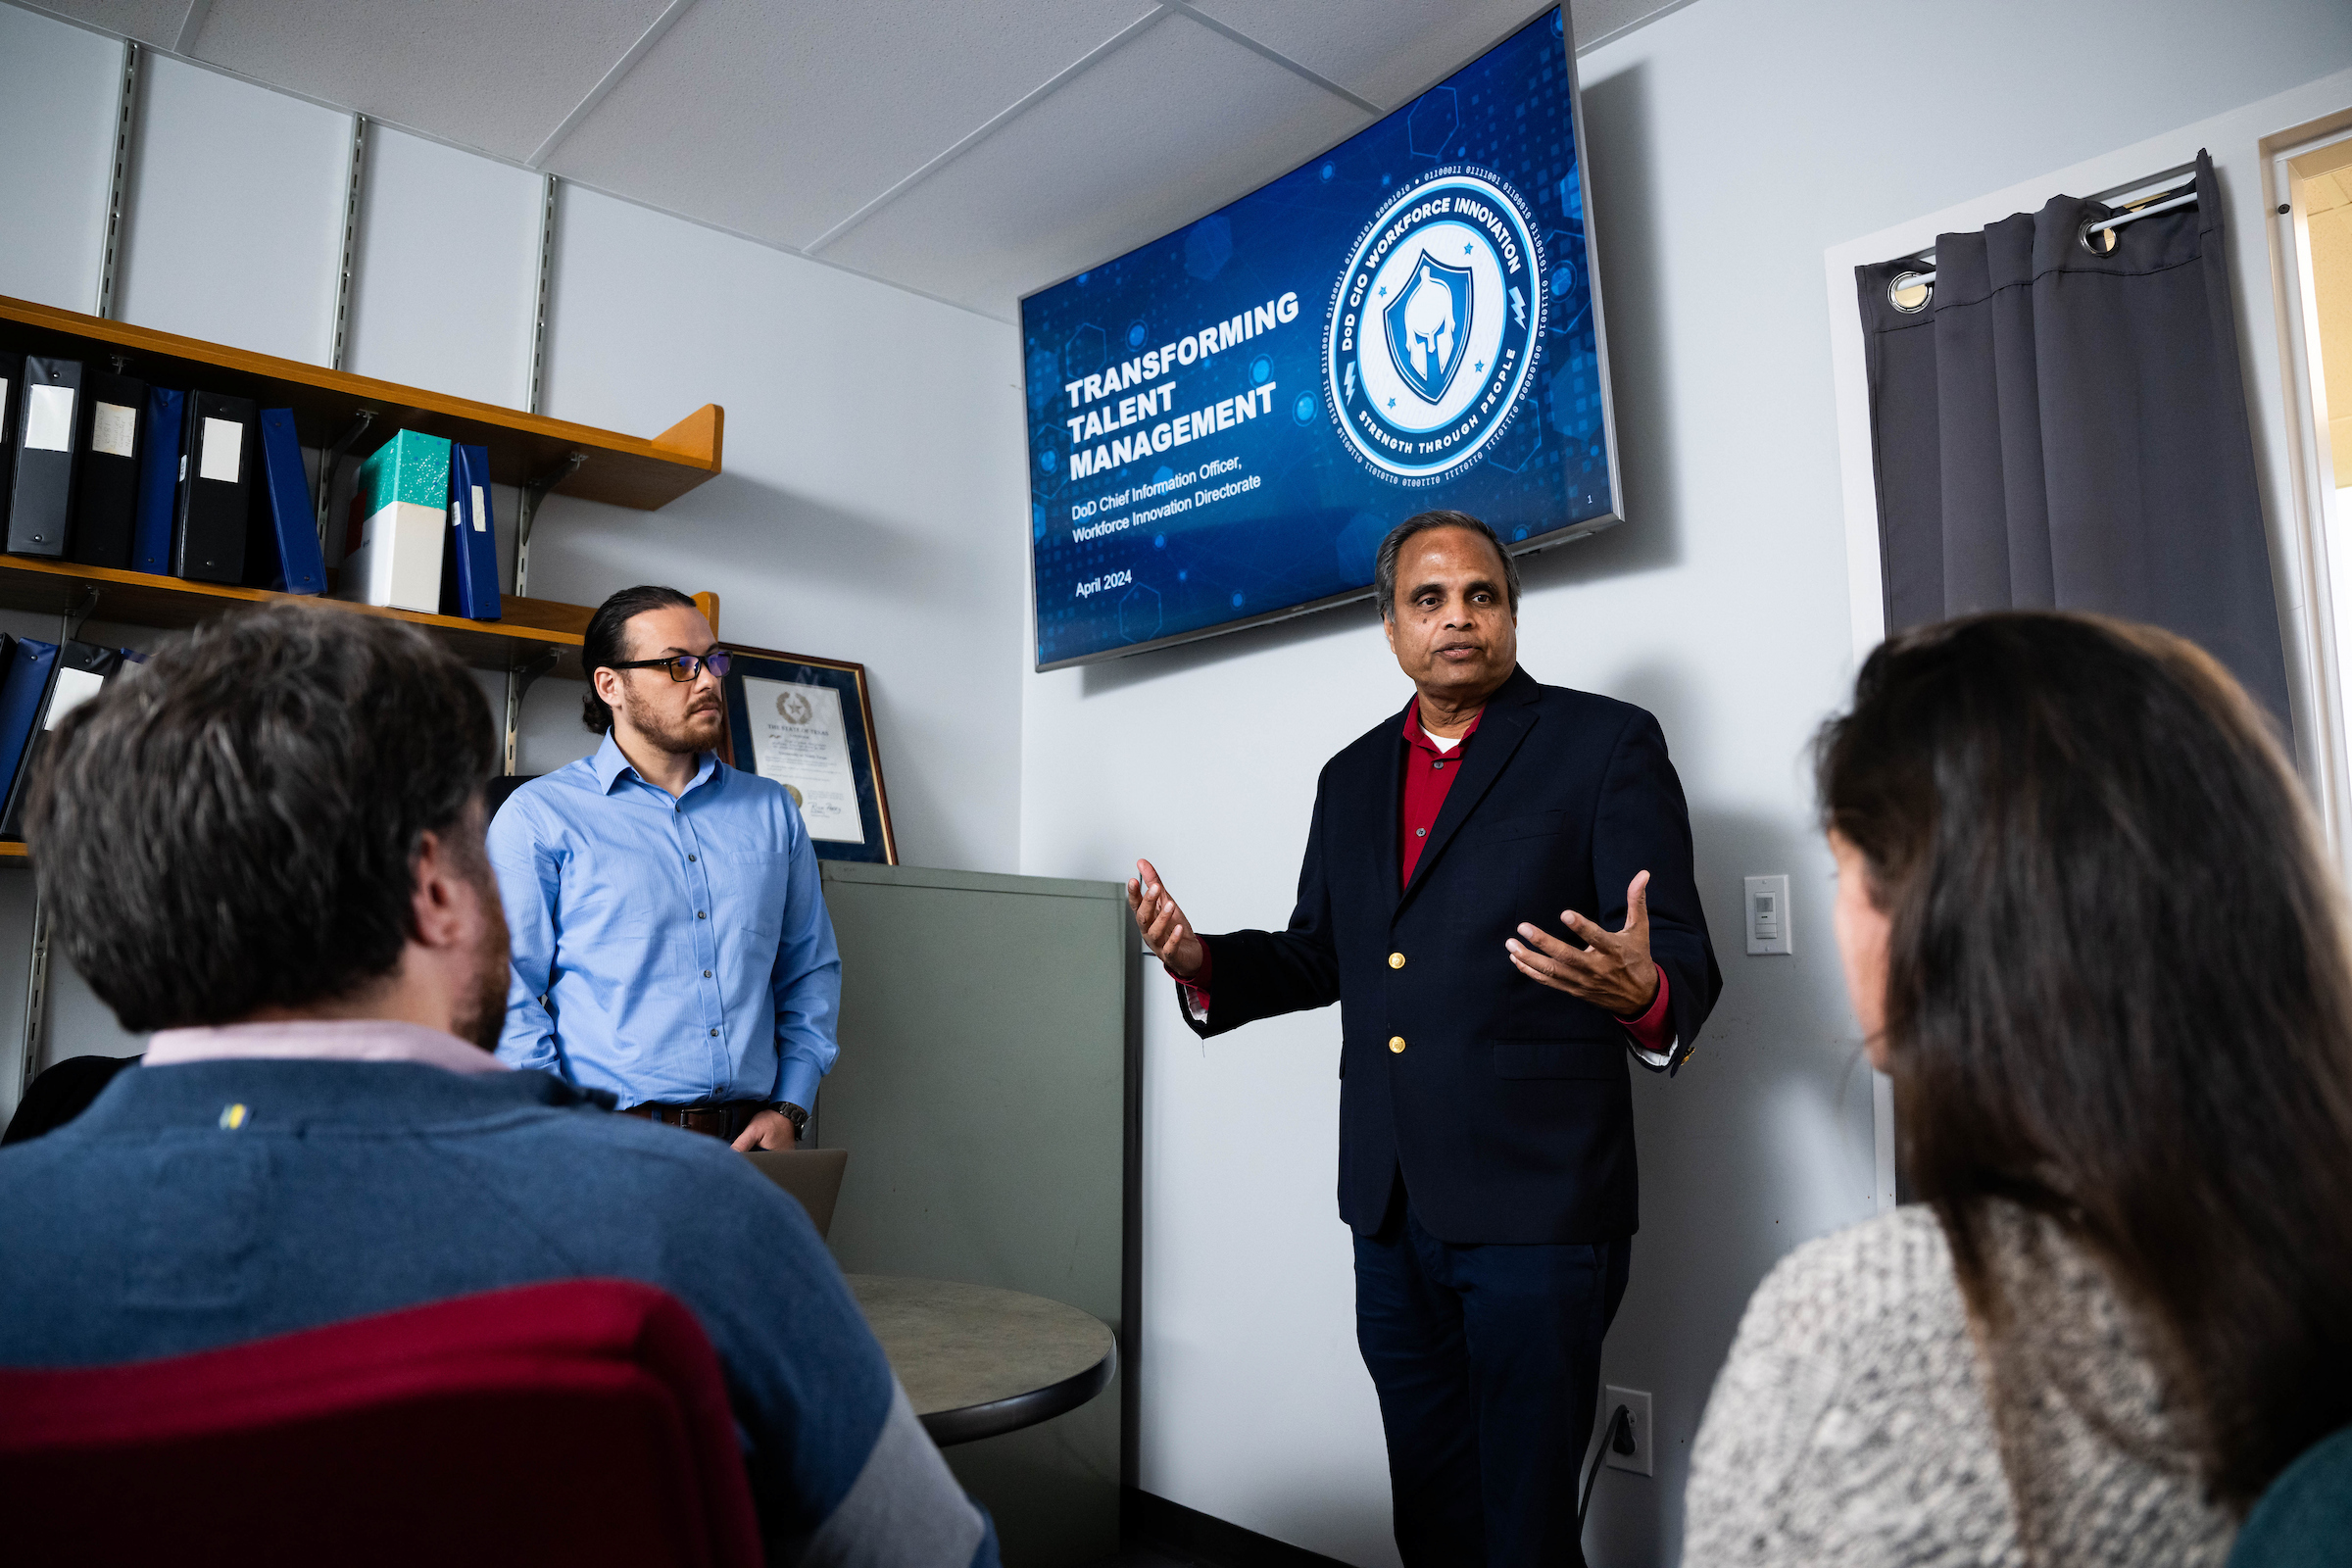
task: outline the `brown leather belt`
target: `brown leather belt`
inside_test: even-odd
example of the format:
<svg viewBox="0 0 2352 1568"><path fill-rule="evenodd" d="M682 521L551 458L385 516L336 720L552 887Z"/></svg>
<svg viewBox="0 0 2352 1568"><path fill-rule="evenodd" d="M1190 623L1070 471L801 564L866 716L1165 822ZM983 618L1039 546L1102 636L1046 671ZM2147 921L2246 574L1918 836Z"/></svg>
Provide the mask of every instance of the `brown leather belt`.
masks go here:
<svg viewBox="0 0 2352 1568"><path fill-rule="evenodd" d="M767 1104L761 1102L743 1100L712 1104L681 1105L659 1102L646 1102L621 1108L624 1113L732 1142Z"/></svg>

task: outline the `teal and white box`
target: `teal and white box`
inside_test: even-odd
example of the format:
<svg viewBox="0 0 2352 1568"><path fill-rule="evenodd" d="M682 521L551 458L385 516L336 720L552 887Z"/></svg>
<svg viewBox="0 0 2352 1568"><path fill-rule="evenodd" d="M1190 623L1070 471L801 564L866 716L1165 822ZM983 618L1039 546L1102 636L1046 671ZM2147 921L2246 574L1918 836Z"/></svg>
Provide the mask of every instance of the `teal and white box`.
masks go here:
<svg viewBox="0 0 2352 1568"><path fill-rule="evenodd" d="M345 559L338 597L365 603L431 613L441 609L442 552L446 535L451 460L450 440L404 428L363 462L355 484L354 512L363 518L361 542Z"/></svg>

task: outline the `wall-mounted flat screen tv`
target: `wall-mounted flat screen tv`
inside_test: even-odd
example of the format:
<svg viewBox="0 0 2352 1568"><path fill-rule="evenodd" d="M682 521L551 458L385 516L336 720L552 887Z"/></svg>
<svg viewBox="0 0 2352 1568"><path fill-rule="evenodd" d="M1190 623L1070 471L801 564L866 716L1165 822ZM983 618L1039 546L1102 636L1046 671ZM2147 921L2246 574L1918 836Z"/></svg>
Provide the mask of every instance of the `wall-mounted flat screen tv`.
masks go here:
<svg viewBox="0 0 2352 1568"><path fill-rule="evenodd" d="M1366 597L1379 542L1397 521L1425 509L1460 509L1487 519L1516 552L1537 550L1618 522L1618 470L1573 51L1562 13L1545 13L1388 117L1264 187L1166 236L1024 298L1022 309L1029 425L1037 663L1041 670L1131 654Z"/></svg>

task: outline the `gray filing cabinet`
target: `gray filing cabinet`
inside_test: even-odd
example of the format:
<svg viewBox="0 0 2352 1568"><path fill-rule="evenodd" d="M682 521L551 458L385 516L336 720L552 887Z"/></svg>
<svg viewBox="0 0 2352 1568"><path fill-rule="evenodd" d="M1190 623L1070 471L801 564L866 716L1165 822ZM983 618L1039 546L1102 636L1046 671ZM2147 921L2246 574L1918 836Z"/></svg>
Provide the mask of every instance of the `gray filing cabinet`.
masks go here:
<svg viewBox="0 0 2352 1568"><path fill-rule="evenodd" d="M1134 1484L1133 1354L1138 1288L1136 1207L1141 1070L1138 945L1119 884L825 861L823 888L842 953L844 979L839 1061L821 1088L811 1141L852 1152L829 1245L845 1272L940 1277L1018 1290L1076 1305L1108 1323L1119 1341L1120 1368L1109 1388L1088 1405L1036 1427L946 1450L955 1473L996 1518L1007 1564L1022 1568L1093 1562L1116 1553L1120 1488Z"/></svg>

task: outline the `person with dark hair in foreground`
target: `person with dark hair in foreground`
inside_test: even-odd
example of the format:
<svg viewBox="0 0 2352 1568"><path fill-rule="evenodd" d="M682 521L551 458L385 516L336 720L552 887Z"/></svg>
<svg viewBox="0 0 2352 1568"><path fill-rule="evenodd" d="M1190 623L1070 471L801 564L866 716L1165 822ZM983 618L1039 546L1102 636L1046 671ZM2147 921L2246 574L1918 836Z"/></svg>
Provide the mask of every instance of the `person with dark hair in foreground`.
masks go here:
<svg viewBox="0 0 2352 1568"><path fill-rule="evenodd" d="M793 800L781 784L719 760L728 656L693 600L673 588L641 585L614 593L594 613L584 639L584 723L603 738L594 754L518 789L500 809L487 839L513 939L513 967L500 1057L514 1066L540 1068L612 1096L630 1113L721 1137L746 1150L792 1148L806 1125L820 1079L836 1059L841 968L811 839Z"/></svg>
<svg viewBox="0 0 2352 1568"><path fill-rule="evenodd" d="M726 1148L614 1114L553 1075L508 1069L493 1056L506 1009L509 941L483 845L482 789L496 757L489 710L472 677L433 642L402 623L289 604L210 624L67 716L53 734L31 801L27 834L56 943L128 1031L156 1031L142 1065L118 1074L85 1113L40 1138L0 1151L0 1366L63 1368L175 1355L501 1287L584 1276L639 1280L673 1293L703 1323L727 1378L763 1531L779 1562L996 1562L994 1535L929 1442L805 1211ZM528 1455L517 1455L515 1506L529 1507Z"/></svg>
<svg viewBox="0 0 2352 1568"><path fill-rule="evenodd" d="M2212 658L2169 632L2086 616L2015 612L1954 621L1890 638L1863 666L1851 712L1826 726L1817 749L1821 808L1838 873L1836 932L1870 1061L1893 1076L1899 1159L1919 1201L1801 1247L1774 1269L1751 1299L1692 1449L1685 1561L1715 1565L2221 1564L2248 1506L2300 1450L2352 1420L2352 983L2343 902L2296 778L2260 712Z"/></svg>

